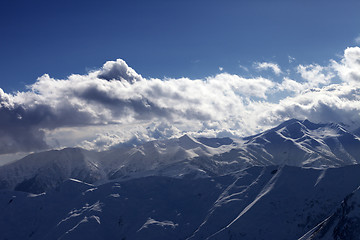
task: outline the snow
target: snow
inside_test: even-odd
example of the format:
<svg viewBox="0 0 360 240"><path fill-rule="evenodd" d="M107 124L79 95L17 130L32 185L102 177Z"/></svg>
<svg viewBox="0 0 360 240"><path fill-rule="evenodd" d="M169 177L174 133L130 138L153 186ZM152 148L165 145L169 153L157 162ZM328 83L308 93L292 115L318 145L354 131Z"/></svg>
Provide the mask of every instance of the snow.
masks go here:
<svg viewBox="0 0 360 240"><path fill-rule="evenodd" d="M147 221L144 224L138 231L138 232L144 229L144 228L148 228L149 226L154 225L159 226L164 228L169 227L174 228L178 226L178 224L175 224L171 221L166 221L168 220L162 221L157 221L149 217Z"/></svg>
<svg viewBox="0 0 360 240"><path fill-rule="evenodd" d="M204 177L229 173L253 166L285 165L325 169L331 167L337 167L356 164L360 163L360 139L337 124L315 124L306 120L302 121L293 119L260 134L237 140L228 138L202 138L196 139L186 135L179 138L157 141L151 141L135 147L124 147L103 152L94 152L81 149L70 149L56 150L30 155L16 162L0 167L0 188L13 189L38 193L54 188L67 179L72 178L96 185L119 179L125 180L150 176L189 177Z"/></svg>
<svg viewBox="0 0 360 240"><path fill-rule="evenodd" d="M299 239L331 239L335 235L342 239L345 234L357 237L360 215L359 204L360 168L360 138L338 124L318 124L292 119L274 128L259 134L241 139L219 138L195 138L185 135L180 138L149 142L136 146L124 147L103 152L96 152L75 148L48 151L27 156L15 162L0 167L0 229L4 229L3 238L14 239L123 239Z"/></svg>
<svg viewBox="0 0 360 240"><path fill-rule="evenodd" d="M319 177L318 177L314 186L315 188L325 176L326 172L327 169L324 169L324 171L323 169L319 175Z"/></svg>

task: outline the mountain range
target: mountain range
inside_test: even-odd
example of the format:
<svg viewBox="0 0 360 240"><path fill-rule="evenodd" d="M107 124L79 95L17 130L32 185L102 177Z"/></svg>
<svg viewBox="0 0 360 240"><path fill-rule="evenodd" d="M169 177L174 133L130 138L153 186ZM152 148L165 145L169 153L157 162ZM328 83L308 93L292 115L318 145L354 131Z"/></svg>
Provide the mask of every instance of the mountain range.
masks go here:
<svg viewBox="0 0 360 240"><path fill-rule="evenodd" d="M239 139L223 138L195 138L185 135L179 138L152 141L136 146L125 146L102 152L89 151L78 148L69 148L32 154L12 163L0 167L0 206L2 214L0 218L0 229L5 229L2 239L224 239L359 239L360 225L359 203L360 169L360 138L357 130L349 131L342 125L331 123L313 123L307 120L290 119L276 127L256 135Z"/></svg>

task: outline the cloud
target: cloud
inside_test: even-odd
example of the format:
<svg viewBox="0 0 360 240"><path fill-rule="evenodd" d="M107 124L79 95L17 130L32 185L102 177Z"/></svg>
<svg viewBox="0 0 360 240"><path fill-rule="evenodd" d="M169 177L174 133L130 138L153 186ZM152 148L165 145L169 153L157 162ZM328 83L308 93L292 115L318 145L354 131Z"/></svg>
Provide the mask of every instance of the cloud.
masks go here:
<svg viewBox="0 0 360 240"><path fill-rule="evenodd" d="M141 79L141 75L137 74L134 70L127 65L125 61L121 59L117 59L116 61L107 61L100 70L96 72L98 78L108 80L125 80L131 83L133 83Z"/></svg>
<svg viewBox="0 0 360 240"><path fill-rule="evenodd" d="M180 136L185 133L195 136L245 136L256 133L290 118L308 119L318 122L332 122L344 123L353 127L359 127L360 93L360 48L354 47L345 49L343 57L339 61L331 60L327 67L315 64L297 66L295 70L299 79L286 77L279 84L263 77L247 78L234 74L222 73L202 79L176 78L159 79L155 78L144 78L122 60L108 61L98 70L82 75L75 74L63 79L55 79L46 74L38 78L26 91L9 94L0 89L0 154L15 152L35 151L54 147L79 146L89 149L105 150L123 144L134 144L155 139L162 139ZM261 69L270 69L281 74L280 66L261 63Z"/></svg>
<svg viewBox="0 0 360 240"><path fill-rule="evenodd" d="M305 119L316 122L332 122L346 124L350 128L357 128L360 124L359 118L360 102L360 88L345 84L334 84L325 87L309 90L293 97L289 97L282 100L277 104L273 104L263 115L263 121L270 125L281 122L284 119L292 118Z"/></svg>
<svg viewBox="0 0 360 240"><path fill-rule="evenodd" d="M277 64L269 62L256 62L254 65L256 69L261 70L267 70L269 69L273 71L276 75L280 75L282 72L280 68Z"/></svg>
<svg viewBox="0 0 360 240"><path fill-rule="evenodd" d="M129 126L131 131L125 131L117 129L112 129L111 132L95 133L92 138L82 141L76 146L90 150L96 149L99 150L108 150L114 148L118 146L132 146L140 144L155 139L166 139L174 137L181 137L183 133L178 129L167 121L159 123L152 123L145 125Z"/></svg>
<svg viewBox="0 0 360 240"><path fill-rule="evenodd" d="M303 65L299 64L296 68L297 73L299 73L301 77L301 82L289 78L284 76L282 83L278 84L278 90L282 91L286 91L293 92L298 94L308 89L316 88L322 86L329 85L332 81L335 76L334 69L330 66L321 66L317 64Z"/></svg>
<svg viewBox="0 0 360 240"><path fill-rule="evenodd" d="M330 83L331 79L335 76L331 71L331 69L315 64L305 65L299 65L297 68L298 73L300 73L301 77L308 82L308 86L309 88L313 87L317 87L321 85L325 85Z"/></svg>
<svg viewBox="0 0 360 240"><path fill-rule="evenodd" d="M307 86L304 84L298 82L287 77L285 77L282 82L282 83L278 85L278 90L283 91L297 92L298 93L304 90Z"/></svg>
<svg viewBox="0 0 360 240"><path fill-rule="evenodd" d="M26 109L20 106L16 106L13 102L13 99L8 95L4 93L2 89L0 89L0 136L0 153L25 152L30 151L33 149L45 149L48 147L44 139L44 132L39 128L35 126L41 121L41 117L46 115L47 111L46 106L38 106L38 114L32 109ZM33 124L28 124L30 118L31 120L32 118Z"/></svg>
<svg viewBox="0 0 360 240"><path fill-rule="evenodd" d="M337 61L332 60L332 68L336 71L338 75L344 82L359 83L360 83L360 48L358 47L350 47L352 48L347 48L344 52L344 56L341 60L340 62L335 62Z"/></svg>
<svg viewBox="0 0 360 240"><path fill-rule="evenodd" d="M268 91L276 85L271 81L260 77L251 79L225 73L203 79L192 80L187 78L173 79L144 79L123 61L119 60L106 62L100 70L93 71L85 75L72 75L65 79L55 79L46 74L40 77L34 84L30 86L28 91L11 94L0 92L1 106L0 110L2 135L7 145L0 145L0 153L37 150L48 148L45 134L50 135L62 128L71 128L119 125L151 123L157 123L157 133L162 123L166 122L183 132L199 129L205 130L211 125L217 128L223 119L232 119L235 112L240 111L244 104L244 100L257 99L266 99ZM105 132L101 132L96 139L85 141L83 145L97 147L101 149L106 148L113 144L130 140L113 137ZM153 139L170 136L164 134L151 134L146 130L147 139ZM53 134L51 138L56 138Z"/></svg>

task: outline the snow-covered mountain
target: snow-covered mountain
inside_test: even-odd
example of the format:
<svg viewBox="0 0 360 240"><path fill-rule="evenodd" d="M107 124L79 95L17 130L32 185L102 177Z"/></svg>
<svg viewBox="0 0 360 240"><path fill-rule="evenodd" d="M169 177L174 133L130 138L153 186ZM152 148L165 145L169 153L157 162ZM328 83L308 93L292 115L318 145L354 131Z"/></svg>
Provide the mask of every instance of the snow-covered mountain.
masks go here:
<svg viewBox="0 0 360 240"><path fill-rule="evenodd" d="M245 138L246 141L238 153L242 158L247 159L252 165L265 164L263 165L275 164L296 166L315 167L323 168L343 166L360 163L360 139L356 136L338 124L316 124L307 120L301 121L293 119L280 124L279 126L257 135Z"/></svg>
<svg viewBox="0 0 360 240"><path fill-rule="evenodd" d="M0 167L0 188L11 189L36 193L40 193L56 187L68 178L73 178L80 179L86 182L94 182L104 178L105 175L99 165L98 162L97 154L80 149L71 148L60 150L54 150L30 155L16 162Z"/></svg>
<svg viewBox="0 0 360 240"><path fill-rule="evenodd" d="M356 165L340 168L332 168L325 170L283 166L254 167L222 176L195 179L154 176L132 179L125 181L115 181L95 186L73 179L69 179L53 190L37 195L18 191L0 190L0 226L2 239L122 239L130 240L135 239L285 239L298 239L332 214L342 200L360 185L360 166ZM350 206L347 216L357 216L357 205L349 200L347 206ZM342 219L340 215L334 222Z"/></svg>
<svg viewBox="0 0 360 240"><path fill-rule="evenodd" d="M331 239L357 239L359 231L360 139L356 134L337 124L318 124L293 119L265 132L241 139L219 138L193 138L186 135L180 138L149 142L136 146L125 146L102 152L89 151L77 148L69 148L33 154L12 163L0 167L0 238L7 239L177 239Z"/></svg>
<svg viewBox="0 0 360 240"><path fill-rule="evenodd" d="M316 124L306 120L302 121L294 119L285 122L274 128L268 130L262 133L235 141L231 144L232 148L228 151L208 157L201 156L193 159L188 164L202 170L209 175L216 175L223 174L253 166L261 166L282 165L303 167L320 168L338 167L356 164L360 164L360 138L347 130L343 127L337 124Z"/></svg>
<svg viewBox="0 0 360 240"><path fill-rule="evenodd" d="M302 121L291 119L274 128L259 134L241 139L219 138L203 138L195 139L186 135L180 138L158 141L153 141L134 147L123 147L103 152L96 152L75 148L49 151L30 155L16 162L0 167L0 189L12 189L38 193L57 187L62 182L71 178L93 184L97 184L116 179L127 179L148 176L165 176L181 178L186 177L202 177L222 175L253 166L287 165L292 166L322 168L346 166L360 163L360 138L339 125L335 124L316 124L306 120Z"/></svg>
<svg viewBox="0 0 360 240"><path fill-rule="evenodd" d="M185 135L177 139L176 138L163 141L152 141L136 147L124 151L124 149L116 149L111 151L105 152L101 154L101 162L110 179L114 179L124 177L128 177L150 175L162 175L167 174L171 176L184 175L190 172L185 169L178 169L178 171L173 172L169 169L168 173L164 173L164 169L174 164L200 156L209 157L215 154L219 154L231 148L227 145L223 145L215 147L211 147L204 144L191 137Z"/></svg>
<svg viewBox="0 0 360 240"><path fill-rule="evenodd" d="M67 179L72 178L80 180L89 183L102 182L119 178L127 179L132 177L143 177L149 175L166 175L178 177L188 174L203 174L203 172L190 166L178 166L171 168L170 166L186 160L201 156L208 157L227 151L233 146L222 144L215 147L210 147L186 135L182 137L161 141L153 141L134 147L123 147L109 151L101 152L88 151L83 149L75 148L68 148L61 150L54 150L30 155L13 163L5 165L0 167L0 189L11 189L36 193L40 193L54 188Z"/></svg>

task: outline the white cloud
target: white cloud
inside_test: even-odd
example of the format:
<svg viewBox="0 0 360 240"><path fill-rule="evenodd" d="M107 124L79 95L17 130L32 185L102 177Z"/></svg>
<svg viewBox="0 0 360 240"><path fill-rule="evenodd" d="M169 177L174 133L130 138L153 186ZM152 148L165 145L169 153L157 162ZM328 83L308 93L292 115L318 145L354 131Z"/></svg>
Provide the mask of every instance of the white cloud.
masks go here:
<svg viewBox="0 0 360 240"><path fill-rule="evenodd" d="M321 65L313 64L312 64L304 66L305 65L299 65L297 68L298 73L300 73L301 77L308 82L308 86L309 88L313 87L317 87L321 85L329 84L332 78L335 76L329 68L320 66Z"/></svg>
<svg viewBox="0 0 360 240"><path fill-rule="evenodd" d="M298 82L287 77L285 77L282 82L282 83L278 85L278 89L281 91L285 91L296 92L298 93L302 91L306 88L306 85Z"/></svg>
<svg viewBox="0 0 360 240"><path fill-rule="evenodd" d="M219 71L223 71L223 67L219 67Z"/></svg>
<svg viewBox="0 0 360 240"><path fill-rule="evenodd" d="M138 74L122 60L106 62L102 68L84 75L72 75L65 79L55 79L46 74L41 77L25 91L9 94L0 89L0 154L23 151L31 151L50 147L81 146L90 149L108 149L119 144L129 144L156 139L176 137L186 133L196 136L244 136L258 132L290 118L308 118L308 120L326 122L331 121L345 123L352 126L360 127L360 47L346 48L342 58L338 61L332 60L328 66L321 66L317 64L299 65L296 70L301 78L297 80L285 77L281 83L276 83L263 77L247 78L234 74L224 73L202 79L181 78L177 79L147 79ZM258 65L263 69L270 69L281 74L281 69L276 65Z"/></svg>
<svg viewBox="0 0 360 240"><path fill-rule="evenodd" d="M303 65L299 64L296 69L301 77L301 82L285 77L281 83L276 86L279 91L287 91L299 94L300 93L308 89L316 88L322 86L329 85L335 76L334 69L329 66L324 67L317 64Z"/></svg>
<svg viewBox="0 0 360 240"><path fill-rule="evenodd" d="M123 80L128 81L131 83L141 80L141 75L137 74L134 70L127 65L125 61L121 59L117 59L116 61L107 61L99 71L95 71L95 74L96 72L98 78L108 80Z"/></svg>
<svg viewBox="0 0 360 240"><path fill-rule="evenodd" d="M269 124L274 123L278 123L287 118L291 118L308 119L315 122L333 122L346 124L351 128L357 128L360 124L359 118L360 102L360 96L359 98L360 89L347 84L334 84L321 88L309 90L293 97L288 97L282 100L277 104L273 104L264 115L264 121L270 119Z"/></svg>
<svg viewBox="0 0 360 240"><path fill-rule="evenodd" d="M86 75L72 75L65 79L55 79L46 74L41 77L25 92L19 92L13 95L0 92L2 110L0 114L5 120L10 118L11 122L5 122L18 130L20 125L29 130L27 139L35 139L36 135L38 141L33 141L30 149L46 148L49 142L44 139L56 139L55 135L45 138L44 134L50 135L56 129L59 137L65 137L57 130L63 128L71 128L116 125L143 124L157 123L157 132L162 122L167 122L180 131L206 131L210 128L236 128L232 120L244 106L244 101L248 101L253 98L267 99L267 92L276 85L271 81L262 77L250 79L225 73L204 79L192 80L187 78L173 79L144 79L132 69L123 61L118 59L117 61L108 61L100 70L91 72ZM125 139L113 137L105 132L93 140L94 133L90 131L92 140L82 138L83 146L90 147L107 148L111 145L128 140L129 136ZM14 147L0 145L0 152L5 152L29 149L16 144L16 140L19 136L10 128L2 134L9 139L3 139ZM155 134L148 138L170 137L166 134ZM225 127L219 122L223 121L227 122ZM55 144L55 140L50 140ZM148 130L145 134L149 135Z"/></svg>
<svg viewBox="0 0 360 240"><path fill-rule="evenodd" d="M254 63L255 68L259 70L266 70L271 69L276 75L280 75L282 72L280 68L276 63L266 62L258 62Z"/></svg>
<svg viewBox="0 0 360 240"><path fill-rule="evenodd" d="M331 61L332 63L332 67L337 73L341 79L345 82L360 83L360 48L358 47L350 47L352 48L348 48L344 51L344 55L340 62L340 63L333 60Z"/></svg>

